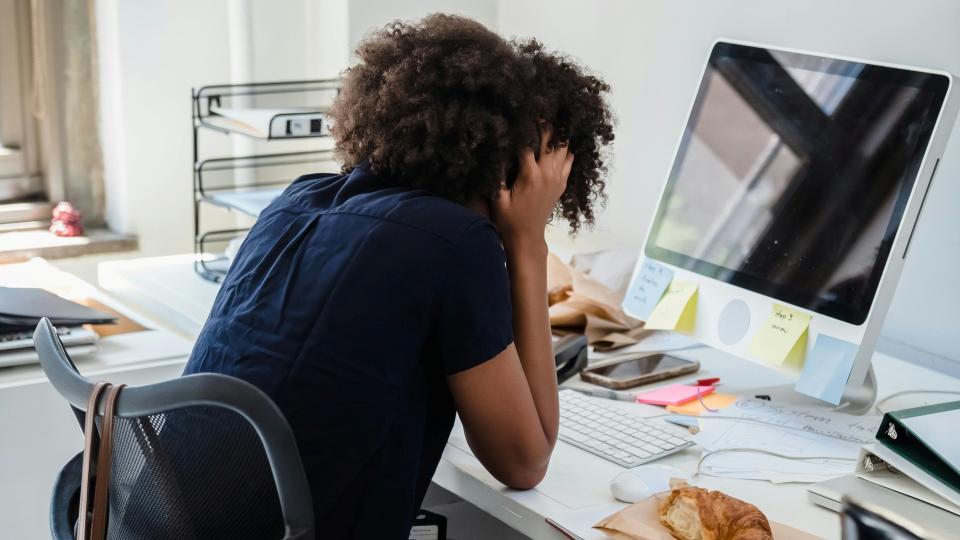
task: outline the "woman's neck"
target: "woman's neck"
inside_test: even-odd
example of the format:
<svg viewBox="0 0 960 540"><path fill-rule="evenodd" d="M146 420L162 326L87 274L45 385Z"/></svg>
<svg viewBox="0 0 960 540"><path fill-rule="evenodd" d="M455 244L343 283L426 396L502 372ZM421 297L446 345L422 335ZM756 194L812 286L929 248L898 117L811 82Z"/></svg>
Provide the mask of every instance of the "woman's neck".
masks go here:
<svg viewBox="0 0 960 540"><path fill-rule="evenodd" d="M491 216L490 211L489 204L486 200L479 197L475 197L466 202L467 208L489 219Z"/></svg>

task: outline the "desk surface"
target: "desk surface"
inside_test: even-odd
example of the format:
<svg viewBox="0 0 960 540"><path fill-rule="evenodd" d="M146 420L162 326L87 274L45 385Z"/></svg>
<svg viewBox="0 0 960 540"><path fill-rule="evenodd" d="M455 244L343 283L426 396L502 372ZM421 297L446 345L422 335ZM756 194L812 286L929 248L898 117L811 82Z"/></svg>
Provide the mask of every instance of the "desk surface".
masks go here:
<svg viewBox="0 0 960 540"><path fill-rule="evenodd" d="M164 327L192 339L196 338L203 326L220 286L201 278L193 270L194 254L105 262L98 265L98 282L101 287L130 305L150 314Z"/></svg>
<svg viewBox="0 0 960 540"><path fill-rule="evenodd" d="M495 480L471 454L458 423L451 436L433 481L498 518L519 531L534 538L563 538L558 531L546 523L546 519L556 521L585 538L605 538L602 534L585 526L623 506L615 501L608 489L609 482L622 468L562 442L557 444L546 478L535 490L513 491ZM154 317L189 336L195 336L202 327L218 287L193 275L191 255L102 264L99 273L100 285L150 313ZM768 482L698 476L694 481L697 485L719 490L756 504L773 520L827 538L839 538L839 522L837 514L810 503L806 495L807 484L773 484ZM722 377L724 393L738 393L752 388L789 383L782 375L707 347L696 347L675 354L700 361L703 370L690 379L713 375ZM939 373L878 353L874 358L880 397L911 389L956 389L958 381ZM657 461L691 473L695 470L700 451L695 447ZM660 414L659 408L622 402L604 402L642 414Z"/></svg>
<svg viewBox="0 0 960 540"><path fill-rule="evenodd" d="M613 498L608 487L609 482L622 468L562 442L557 444L546 478L536 489L526 492L510 490L495 480L470 453L458 423L449 441L434 481L533 538L562 537L544 521L549 518L583 538L607 538L588 526L624 506ZM837 514L809 502L806 495L807 483L773 484L768 482L701 476L693 479L693 483L702 487L721 490L731 495L756 504L770 519L825 538L839 538L839 520ZM785 383L781 375L704 347L674 352L678 356L699 360L704 368L689 380L714 374L722 377L724 393L737 393L752 387ZM910 388L949 388L956 380L944 380L943 375L878 354L874 361L882 395ZM700 448L694 447L657 461L692 474L700 456ZM658 407L606 400L602 403L645 415L661 414L663 410Z"/></svg>
<svg viewBox="0 0 960 540"><path fill-rule="evenodd" d="M123 370L142 363L162 363L168 361L181 361L191 353L192 341L163 330L163 325L155 319L135 310L79 278L63 271L43 259L36 258L24 263L0 265L0 281L4 286L43 288L68 299L80 301L87 299L93 300L128 318L145 329L138 331L113 335L101 339L92 352L71 354L80 370L88 375ZM24 365L0 368L0 388L44 379L40 366L35 363Z"/></svg>

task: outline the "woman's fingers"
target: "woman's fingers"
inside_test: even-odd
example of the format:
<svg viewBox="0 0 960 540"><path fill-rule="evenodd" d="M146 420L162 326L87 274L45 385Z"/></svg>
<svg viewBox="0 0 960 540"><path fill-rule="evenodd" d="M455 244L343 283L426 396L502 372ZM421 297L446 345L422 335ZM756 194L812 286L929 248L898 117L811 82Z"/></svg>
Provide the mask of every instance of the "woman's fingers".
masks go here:
<svg viewBox="0 0 960 540"><path fill-rule="evenodd" d="M551 153L550 145L550 141L552 137L552 128L547 122L542 122L538 125L540 133L540 150L539 154L541 161L546 156Z"/></svg>
<svg viewBox="0 0 960 540"><path fill-rule="evenodd" d="M554 161L555 170L558 174L561 172L564 164L568 155L569 150L566 144L561 146L554 147L553 155L552 157Z"/></svg>
<svg viewBox="0 0 960 540"><path fill-rule="evenodd" d="M511 190L504 185L502 185L496 196L493 201L495 212L498 213L508 207L511 199Z"/></svg>
<svg viewBox="0 0 960 540"><path fill-rule="evenodd" d="M529 173L536 169L537 165L537 161L533 150L529 148L525 148L520 151L519 158L519 166L518 177L524 177L525 173Z"/></svg>
<svg viewBox="0 0 960 540"><path fill-rule="evenodd" d="M574 154L568 153L565 158L561 172L561 178L565 184L569 177L572 167L574 160Z"/></svg>

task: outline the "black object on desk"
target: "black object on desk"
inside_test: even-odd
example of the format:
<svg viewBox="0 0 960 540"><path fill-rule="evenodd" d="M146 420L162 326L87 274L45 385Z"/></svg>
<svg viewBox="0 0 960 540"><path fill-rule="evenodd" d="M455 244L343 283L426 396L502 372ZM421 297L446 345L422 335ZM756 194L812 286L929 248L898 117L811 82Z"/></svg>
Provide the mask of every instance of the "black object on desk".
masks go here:
<svg viewBox="0 0 960 540"><path fill-rule="evenodd" d="M116 318L109 314L69 301L42 289L32 288L16 288L0 287L0 333L33 330L44 316L57 326L79 326L83 324L108 324L116 322Z"/></svg>
<svg viewBox="0 0 960 540"><path fill-rule="evenodd" d="M568 334L557 338L553 341L553 349L555 357L558 384L563 382L579 372L587 365L588 345L586 336L579 334Z"/></svg>
<svg viewBox="0 0 960 540"><path fill-rule="evenodd" d="M421 509L415 517L413 525L409 536L409 540L446 540L447 536L447 517L436 513Z"/></svg>
<svg viewBox="0 0 960 540"><path fill-rule="evenodd" d="M923 529L915 524L908 522L888 509L884 509L876 507L865 507L863 503L844 498L841 519L842 540L924 540L929 537L924 533Z"/></svg>

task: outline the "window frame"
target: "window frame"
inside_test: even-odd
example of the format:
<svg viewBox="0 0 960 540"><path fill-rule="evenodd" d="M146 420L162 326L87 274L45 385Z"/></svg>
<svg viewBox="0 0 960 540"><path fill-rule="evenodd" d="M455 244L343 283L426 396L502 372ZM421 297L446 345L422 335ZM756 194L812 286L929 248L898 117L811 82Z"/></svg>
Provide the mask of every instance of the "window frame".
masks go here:
<svg viewBox="0 0 960 540"><path fill-rule="evenodd" d="M12 69L4 69L0 75L0 148L0 178L7 179L18 176L25 177L39 177L39 163L36 140L36 126L29 109L31 72L30 37L29 33L30 21L28 3L24 0L0 0L0 66L13 66Z"/></svg>
<svg viewBox="0 0 960 540"><path fill-rule="evenodd" d="M53 95L36 95L47 114L37 119L32 111L34 83L33 69L43 69L48 81L55 72L52 65L38 66L34 58L32 35L33 24L30 0L0 0L0 66L14 66L0 71L0 227L21 223L28 227L50 219L51 202L64 194L63 176L56 173L59 157L56 141L49 136L56 127L58 107L50 107ZM54 42L41 44L49 51L53 50ZM41 8L49 11L49 6L45 5ZM48 151L42 152L41 145ZM23 195L12 196L18 192Z"/></svg>

